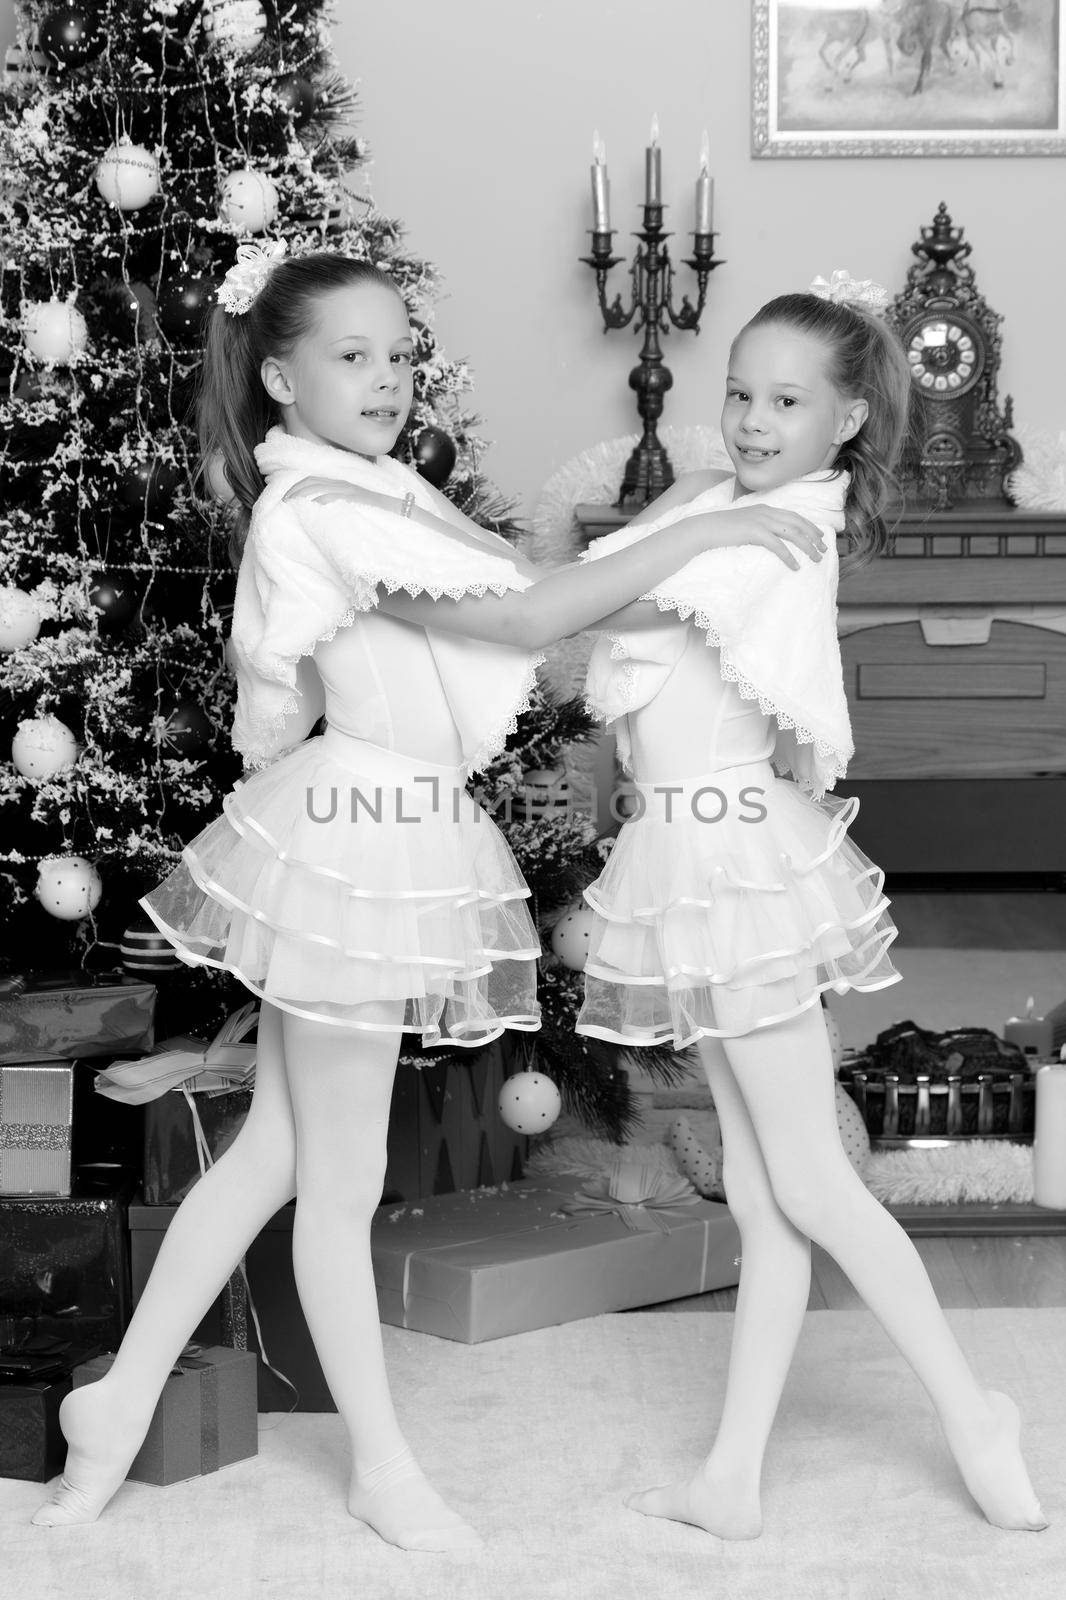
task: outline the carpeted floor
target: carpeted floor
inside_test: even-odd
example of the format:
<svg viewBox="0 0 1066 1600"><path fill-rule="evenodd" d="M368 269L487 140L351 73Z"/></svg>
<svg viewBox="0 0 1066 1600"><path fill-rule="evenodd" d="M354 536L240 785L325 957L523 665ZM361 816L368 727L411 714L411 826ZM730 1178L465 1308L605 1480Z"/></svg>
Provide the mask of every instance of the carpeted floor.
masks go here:
<svg viewBox="0 0 1066 1600"><path fill-rule="evenodd" d="M1066 1563L1066 1385L1066 1309L950 1312L959 1339L989 1384L1010 1389L1024 1411L1029 1466L1053 1526L1041 1535L1003 1533L985 1523L958 1481L924 1394L872 1320L860 1311L809 1314L767 1462L762 1539L728 1545L693 1528L640 1518L621 1504L625 1492L686 1471L706 1445L726 1362L732 1316L613 1315L470 1347L386 1327L386 1350L409 1437L428 1470L486 1536L486 1553L478 1559L404 1555L349 1520L344 1509L345 1457L341 1424L332 1413L263 1418L260 1456L211 1477L165 1490L128 1484L99 1525L81 1530L41 1530L27 1524L41 1486L0 1482L1 1593L16 1600L413 1600L845 1600L1058 1600Z"/></svg>

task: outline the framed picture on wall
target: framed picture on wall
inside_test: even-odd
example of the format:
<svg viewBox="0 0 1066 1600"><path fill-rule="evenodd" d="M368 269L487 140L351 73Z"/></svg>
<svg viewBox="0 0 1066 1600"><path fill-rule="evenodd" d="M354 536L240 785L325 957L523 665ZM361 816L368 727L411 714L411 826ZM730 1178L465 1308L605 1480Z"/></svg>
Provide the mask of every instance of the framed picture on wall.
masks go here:
<svg viewBox="0 0 1066 1600"><path fill-rule="evenodd" d="M1066 155L1066 87L1063 76L1066 35L1066 4L1061 0L872 0L753 0L753 91L752 150L756 157L993 156Z"/></svg>

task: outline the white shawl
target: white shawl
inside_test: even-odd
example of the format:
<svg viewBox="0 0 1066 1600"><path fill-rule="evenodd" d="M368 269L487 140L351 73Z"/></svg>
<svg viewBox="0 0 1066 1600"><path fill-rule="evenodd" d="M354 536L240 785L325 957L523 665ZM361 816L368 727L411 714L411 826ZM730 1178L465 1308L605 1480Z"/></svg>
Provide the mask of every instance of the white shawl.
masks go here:
<svg viewBox="0 0 1066 1600"><path fill-rule="evenodd" d="M417 504L439 516L435 502L416 472L385 456L372 459L296 437L275 426L255 454L267 486L255 506L237 580L231 639L238 693L232 741L248 767L264 766L299 740L300 733L285 723L299 711L298 663L319 643L376 605L378 583L389 592L428 593L437 598L527 589L532 581L518 570L506 540L480 529L470 533L484 548L472 548L457 527L454 539L399 514L404 495L412 493ZM540 657L520 649L426 629L459 734L465 763L472 771L484 767L498 754L528 703ZM389 498L395 509L338 502L324 506L307 499L284 501L289 489L306 477L336 478Z"/></svg>
<svg viewBox="0 0 1066 1600"><path fill-rule="evenodd" d="M718 648L721 674L778 723L773 765L818 797L834 786L854 752L836 628L838 574L836 536L843 528L848 475L819 472L762 494L734 496L735 478L729 477L686 504L667 511L658 519L594 540L584 559L598 559L695 513L756 504L786 507L805 516L825 534L827 548L820 562L801 555L799 571L791 569L764 546L740 546L704 552L643 597L705 629L707 645ZM585 695L592 714L610 723L651 702L685 649L685 631L674 624L601 634L590 659ZM628 768L631 755L625 721L617 728L619 756Z"/></svg>

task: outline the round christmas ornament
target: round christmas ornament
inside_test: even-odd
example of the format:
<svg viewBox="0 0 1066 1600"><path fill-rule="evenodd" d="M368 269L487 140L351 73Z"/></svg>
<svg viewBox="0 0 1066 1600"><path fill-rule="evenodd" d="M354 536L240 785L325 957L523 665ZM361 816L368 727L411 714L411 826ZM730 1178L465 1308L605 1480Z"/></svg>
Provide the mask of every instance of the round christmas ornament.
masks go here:
<svg viewBox="0 0 1066 1600"><path fill-rule="evenodd" d="M211 735L211 725L201 706L194 699L183 697L178 699L166 715L166 725L162 740L169 755L186 758L194 755L206 745Z"/></svg>
<svg viewBox="0 0 1066 1600"><path fill-rule="evenodd" d="M149 973L156 975L176 971L183 965L173 946L146 915L139 915L123 933L120 945L121 964L126 972L134 976Z"/></svg>
<svg viewBox="0 0 1066 1600"><path fill-rule="evenodd" d="M160 328L169 339L180 344L198 340L203 321L212 308L220 280L212 276L189 274L171 279L162 285L158 296L157 315Z"/></svg>
<svg viewBox="0 0 1066 1600"><path fill-rule="evenodd" d="M313 114L317 104L317 97L313 84L297 73L287 73L277 80L275 91L278 100L292 116L296 126L303 125Z"/></svg>
<svg viewBox="0 0 1066 1600"><path fill-rule="evenodd" d="M413 463L420 475L436 488L443 488L457 461L457 446L448 434L435 426L427 426L420 431L413 443Z"/></svg>
<svg viewBox="0 0 1066 1600"><path fill-rule="evenodd" d="M229 56L244 56L255 50L264 37L266 30L266 15L258 0L205 0L202 15L204 31L211 43Z"/></svg>
<svg viewBox="0 0 1066 1600"><path fill-rule="evenodd" d="M31 596L12 586L1 586L0 591L0 653L9 654L27 646L37 637L42 622L42 611L37 601Z"/></svg>
<svg viewBox="0 0 1066 1600"><path fill-rule="evenodd" d="M590 938L595 922L595 913L584 900L574 901L552 930L551 943L553 952L570 970L583 971L587 960Z"/></svg>
<svg viewBox="0 0 1066 1600"><path fill-rule="evenodd" d="M75 765L79 751L77 740L69 727L53 715L47 714L36 718L21 720L11 745L11 759L17 771L23 776L35 782L44 781Z"/></svg>
<svg viewBox="0 0 1066 1600"><path fill-rule="evenodd" d="M566 813L570 799L570 788L565 769L560 767L551 769L532 769L523 774L523 781L516 791L517 803L515 810L519 820L531 820L548 815Z"/></svg>
<svg viewBox="0 0 1066 1600"><path fill-rule="evenodd" d="M118 631L127 625L135 615L139 604L139 597L134 587L130 576L117 577L104 573L94 578L89 591L90 603L98 614L98 626L102 632Z"/></svg>
<svg viewBox="0 0 1066 1600"><path fill-rule="evenodd" d="M124 138L108 149L98 164L95 175L96 188L106 202L124 211L135 211L147 204L159 191L159 169L157 157L144 147Z"/></svg>
<svg viewBox="0 0 1066 1600"><path fill-rule="evenodd" d="M34 358L51 366L72 364L88 345L88 329L85 319L72 302L53 298L46 302L30 302L23 305L21 313L21 327L24 346Z"/></svg>
<svg viewBox="0 0 1066 1600"><path fill-rule="evenodd" d="M279 205L278 190L269 176L250 168L244 168L229 174L222 183L220 191L219 210L224 220L238 232L260 233L272 225L278 215Z"/></svg>
<svg viewBox="0 0 1066 1600"><path fill-rule="evenodd" d="M521 1134L532 1135L544 1132L555 1122L561 1110L561 1096L555 1083L544 1074L526 1071L512 1076L505 1081L498 1098L499 1115L506 1126Z"/></svg>
<svg viewBox="0 0 1066 1600"><path fill-rule="evenodd" d="M73 6L61 6L47 13L38 30L39 47L61 65L77 68L87 62L100 52L105 42L99 16Z"/></svg>
<svg viewBox="0 0 1066 1600"><path fill-rule="evenodd" d="M44 859L39 866L35 896L46 911L60 920L71 921L80 920L96 908L102 894L102 882L95 868L82 856Z"/></svg>
<svg viewBox="0 0 1066 1600"><path fill-rule="evenodd" d="M180 479L179 469L169 461L157 458L147 462L140 462L126 470L118 482L118 494L123 503L150 516L157 516L167 508Z"/></svg>

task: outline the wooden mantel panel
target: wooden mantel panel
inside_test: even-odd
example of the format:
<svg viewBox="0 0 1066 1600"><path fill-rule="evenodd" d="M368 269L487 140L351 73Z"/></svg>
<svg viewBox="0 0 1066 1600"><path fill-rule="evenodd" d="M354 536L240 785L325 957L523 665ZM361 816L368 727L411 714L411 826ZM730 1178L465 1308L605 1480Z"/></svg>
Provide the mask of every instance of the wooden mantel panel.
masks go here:
<svg viewBox="0 0 1066 1600"><path fill-rule="evenodd" d="M881 559L840 580L839 606L960 603L968 605L1051 604L1066 603L1066 557L935 557Z"/></svg>
<svg viewBox="0 0 1066 1600"><path fill-rule="evenodd" d="M917 622L883 625L847 636L840 644L856 749L848 774L855 779L999 776L1066 773L1066 636L1007 622L994 622L987 645L928 646Z"/></svg>

